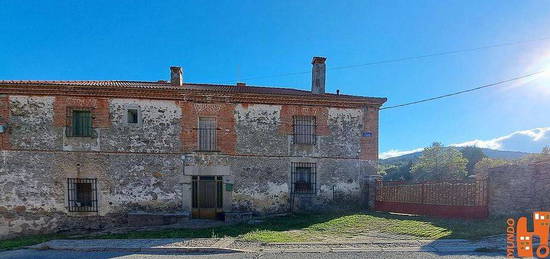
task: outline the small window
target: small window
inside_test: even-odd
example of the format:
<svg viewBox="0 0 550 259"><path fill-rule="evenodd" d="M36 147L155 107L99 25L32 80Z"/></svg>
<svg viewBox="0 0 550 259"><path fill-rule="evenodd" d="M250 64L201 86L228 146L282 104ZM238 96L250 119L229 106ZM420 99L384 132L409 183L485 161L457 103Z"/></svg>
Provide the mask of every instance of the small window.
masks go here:
<svg viewBox="0 0 550 259"><path fill-rule="evenodd" d="M198 139L199 151L215 151L217 147L216 146L216 119L207 117L199 117Z"/></svg>
<svg viewBox="0 0 550 259"><path fill-rule="evenodd" d="M71 126L68 131L68 136L77 137L92 137L92 116L90 111L84 110L72 110L72 117Z"/></svg>
<svg viewBox="0 0 550 259"><path fill-rule="evenodd" d="M94 178L67 178L68 198L69 212L98 212L97 193L97 180Z"/></svg>
<svg viewBox="0 0 550 259"><path fill-rule="evenodd" d="M316 141L316 120L314 116L293 116L293 144L308 144L313 145Z"/></svg>
<svg viewBox="0 0 550 259"><path fill-rule="evenodd" d="M316 168L314 163L292 163L292 170L291 174L292 182L292 192L295 193L313 194L316 193Z"/></svg>
<svg viewBox="0 0 550 259"><path fill-rule="evenodd" d="M127 112L127 123L130 124L137 124L138 122L138 110L136 109L128 109Z"/></svg>

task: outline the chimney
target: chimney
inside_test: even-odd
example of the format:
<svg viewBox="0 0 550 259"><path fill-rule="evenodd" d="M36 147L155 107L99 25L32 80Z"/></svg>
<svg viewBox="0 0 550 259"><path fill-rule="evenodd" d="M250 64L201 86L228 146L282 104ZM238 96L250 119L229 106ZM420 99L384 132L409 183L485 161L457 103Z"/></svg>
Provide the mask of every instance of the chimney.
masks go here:
<svg viewBox="0 0 550 259"><path fill-rule="evenodd" d="M313 65L312 70L312 93L317 94L324 94L325 92L325 85L326 67L325 63L326 59L325 57L313 57L312 64Z"/></svg>
<svg viewBox="0 0 550 259"><path fill-rule="evenodd" d="M183 84L183 74L182 69L181 67L173 66L171 67L170 68L171 72L171 76L170 83L174 86L182 86Z"/></svg>

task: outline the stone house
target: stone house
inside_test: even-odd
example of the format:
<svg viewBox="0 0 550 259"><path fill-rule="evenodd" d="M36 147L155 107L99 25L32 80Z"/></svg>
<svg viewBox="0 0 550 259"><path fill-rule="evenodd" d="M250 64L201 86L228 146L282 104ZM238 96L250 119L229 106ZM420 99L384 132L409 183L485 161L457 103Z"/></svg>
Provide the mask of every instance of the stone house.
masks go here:
<svg viewBox="0 0 550 259"><path fill-rule="evenodd" d="M307 209L326 209L333 202L336 191L351 202L361 203L364 195L362 187L368 175L375 174L378 155L378 111L386 99L325 93L325 58L315 57L312 63L312 91L281 88L248 86L243 83L232 85L219 85L184 83L181 67L171 67L171 80L154 82L116 81L0 81L0 144L2 159L0 174L0 238L24 234L52 232L80 227L102 227L127 223L130 215L149 214L166 215L188 218L228 218L245 213L268 214Z"/></svg>

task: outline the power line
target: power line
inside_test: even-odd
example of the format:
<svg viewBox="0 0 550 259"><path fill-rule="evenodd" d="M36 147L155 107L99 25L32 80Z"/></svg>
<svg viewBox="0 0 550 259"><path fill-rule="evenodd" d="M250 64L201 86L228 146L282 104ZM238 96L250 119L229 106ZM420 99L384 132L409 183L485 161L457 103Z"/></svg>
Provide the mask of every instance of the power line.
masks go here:
<svg viewBox="0 0 550 259"><path fill-rule="evenodd" d="M469 89L452 93L434 97L420 100L402 104L380 108L380 110L389 109L406 106L421 103L439 99L452 96L461 94L478 90L485 88L491 87L510 82L530 77L539 74L546 72L545 70L540 71L525 75L516 77L509 79L489 84Z"/></svg>
<svg viewBox="0 0 550 259"><path fill-rule="evenodd" d="M449 55L467 52L471 52L476 51L493 48L509 46L536 42L550 40L550 37L544 37L542 38L520 41L508 42L477 47L438 52L420 55L412 56L390 59L375 61L370 62L361 64L349 65L332 67L328 67L327 70L338 70L351 69L369 66L400 62L419 59L422 59L439 56ZM270 75L250 77L241 79L242 81L260 79L280 77L307 74L311 73L311 71L302 71L296 72L285 73ZM222 83L227 83L234 82L234 80L229 81L222 81Z"/></svg>

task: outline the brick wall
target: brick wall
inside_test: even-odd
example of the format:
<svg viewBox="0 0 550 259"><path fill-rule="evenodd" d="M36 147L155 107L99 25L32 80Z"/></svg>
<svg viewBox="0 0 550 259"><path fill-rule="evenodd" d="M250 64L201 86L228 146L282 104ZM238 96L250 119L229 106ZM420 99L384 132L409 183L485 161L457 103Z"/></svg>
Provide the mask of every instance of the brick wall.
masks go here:
<svg viewBox="0 0 550 259"><path fill-rule="evenodd" d="M1 96L0 97L0 124L5 125L9 120L9 98L7 95L3 95ZM10 149L11 147L10 143L9 142L9 131L6 127L6 131L4 133L0 133L0 148L1 150Z"/></svg>
<svg viewBox="0 0 550 259"><path fill-rule="evenodd" d="M321 136L325 136L330 134L327 121L328 117L328 108L319 106L306 106L284 105L281 110L280 121L280 125L279 132L284 135L293 135L293 116L315 116L316 120L316 135Z"/></svg>
<svg viewBox="0 0 550 259"><path fill-rule="evenodd" d="M199 117L212 117L216 118L217 127L216 138L218 150L225 154L235 154L236 139L237 139L235 132L235 121L233 113L235 106L234 104L220 103L199 103L181 102L182 112L182 119L185 123L182 123L182 134L183 152L192 152L198 150L198 121Z"/></svg>
<svg viewBox="0 0 550 259"><path fill-rule="evenodd" d="M93 119L92 123L92 127L97 128L106 128L110 127L111 123L109 115L109 99L107 98L74 97L56 96L54 103L54 126L58 127L62 127L70 125L67 119L68 112L70 112L74 109L91 109Z"/></svg>
<svg viewBox="0 0 550 259"><path fill-rule="evenodd" d="M518 214L529 215L535 210L550 211L550 175L550 160L535 162L537 163L508 165L490 169L488 174L489 198L489 214L492 216L509 216Z"/></svg>
<svg viewBox="0 0 550 259"><path fill-rule="evenodd" d="M369 106L364 113L364 132L369 132L373 135L369 136L363 136L361 139L361 148L360 159L365 160L378 160L378 145L379 109L373 106Z"/></svg>

